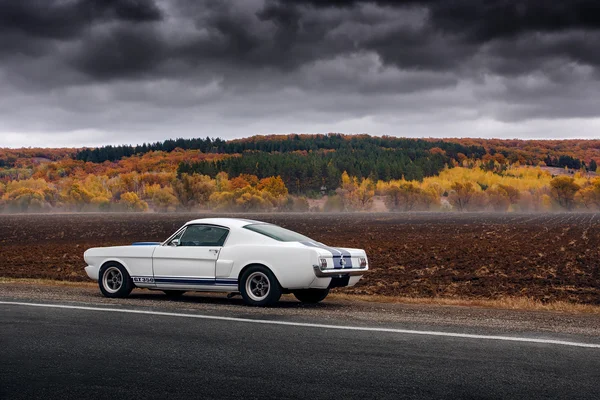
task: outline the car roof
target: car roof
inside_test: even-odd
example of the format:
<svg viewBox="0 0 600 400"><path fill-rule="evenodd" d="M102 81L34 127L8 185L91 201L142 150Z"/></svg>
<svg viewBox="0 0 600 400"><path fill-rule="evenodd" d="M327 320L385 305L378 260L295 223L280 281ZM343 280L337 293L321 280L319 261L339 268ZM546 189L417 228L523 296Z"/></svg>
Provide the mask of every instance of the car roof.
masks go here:
<svg viewBox="0 0 600 400"><path fill-rule="evenodd" d="M209 224L218 225L230 228L234 228L241 227L251 224L267 224L264 222L255 220L238 218L203 218L189 221L184 225L197 224Z"/></svg>

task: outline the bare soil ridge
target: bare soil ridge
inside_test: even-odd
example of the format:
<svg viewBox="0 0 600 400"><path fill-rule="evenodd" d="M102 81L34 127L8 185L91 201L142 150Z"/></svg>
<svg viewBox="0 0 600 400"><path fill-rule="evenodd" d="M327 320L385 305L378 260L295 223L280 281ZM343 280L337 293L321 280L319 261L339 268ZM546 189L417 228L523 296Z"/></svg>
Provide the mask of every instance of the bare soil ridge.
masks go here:
<svg viewBox="0 0 600 400"><path fill-rule="evenodd" d="M564 301L583 304L600 304L600 218L595 214L441 214L431 213L397 214L360 213L356 214L244 214L244 218L252 218L272 222L297 231L330 245L364 248L368 253L372 269L356 287L342 290L343 293L365 295L456 298L467 299L498 299L508 297L526 297L545 302ZM80 214L0 215L0 277L53 279L85 282L83 252L87 247L130 244L134 241L162 240L188 220L203 216L195 214Z"/></svg>

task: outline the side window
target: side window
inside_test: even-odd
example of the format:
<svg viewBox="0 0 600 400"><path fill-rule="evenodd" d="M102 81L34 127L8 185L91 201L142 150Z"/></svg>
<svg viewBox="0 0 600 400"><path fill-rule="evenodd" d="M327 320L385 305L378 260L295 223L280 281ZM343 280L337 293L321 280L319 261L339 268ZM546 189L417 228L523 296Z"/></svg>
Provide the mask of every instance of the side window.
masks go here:
<svg viewBox="0 0 600 400"><path fill-rule="evenodd" d="M227 229L215 226L201 225L190 225L184 232L180 239L180 246L223 246L229 232Z"/></svg>
<svg viewBox="0 0 600 400"><path fill-rule="evenodd" d="M167 244L167 245L172 246L178 245L175 243L179 243L183 234L185 231L185 229L184 229L172 238Z"/></svg>

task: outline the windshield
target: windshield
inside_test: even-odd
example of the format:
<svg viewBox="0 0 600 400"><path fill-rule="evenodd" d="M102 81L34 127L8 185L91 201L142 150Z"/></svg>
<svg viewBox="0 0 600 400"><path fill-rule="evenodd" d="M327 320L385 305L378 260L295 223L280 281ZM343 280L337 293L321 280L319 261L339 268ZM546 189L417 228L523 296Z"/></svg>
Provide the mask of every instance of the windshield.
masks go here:
<svg viewBox="0 0 600 400"><path fill-rule="evenodd" d="M252 224L244 226L244 228L264 235L279 241L286 242L301 241L313 241L313 240L305 236L290 230L281 227L276 225L268 224Z"/></svg>

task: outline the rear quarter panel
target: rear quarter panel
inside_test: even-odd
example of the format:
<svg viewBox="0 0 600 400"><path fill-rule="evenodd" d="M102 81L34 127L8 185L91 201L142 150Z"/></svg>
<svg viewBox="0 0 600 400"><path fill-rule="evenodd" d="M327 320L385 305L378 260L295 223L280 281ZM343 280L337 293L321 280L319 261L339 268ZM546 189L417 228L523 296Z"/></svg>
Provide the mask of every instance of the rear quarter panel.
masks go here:
<svg viewBox="0 0 600 400"><path fill-rule="evenodd" d="M241 271L247 266L253 264L258 264L263 265L270 269L274 274L283 288L289 289L309 287L315 278L312 266L317 260L317 252L309 248L302 248L284 243L271 245L267 244L240 245L226 246L220 251L219 260L232 263L230 277L235 278L239 278Z"/></svg>

